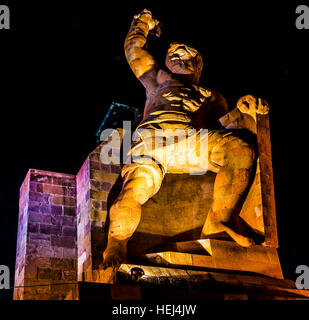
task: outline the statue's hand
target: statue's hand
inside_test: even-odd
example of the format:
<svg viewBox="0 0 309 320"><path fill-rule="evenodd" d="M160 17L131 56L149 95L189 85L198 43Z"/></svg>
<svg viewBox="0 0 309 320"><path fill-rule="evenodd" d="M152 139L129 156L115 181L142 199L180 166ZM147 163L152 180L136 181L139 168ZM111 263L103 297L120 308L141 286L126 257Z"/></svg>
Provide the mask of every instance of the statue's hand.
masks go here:
<svg viewBox="0 0 309 320"><path fill-rule="evenodd" d="M251 115L253 116L256 114L268 114L269 110L269 105L266 100L259 98L257 98L251 95L247 95L242 97L237 101L237 107L242 113L246 113Z"/></svg>
<svg viewBox="0 0 309 320"><path fill-rule="evenodd" d="M153 18L151 10L145 9L139 14L134 16L135 21L136 20L138 19L148 24L149 30L149 31L154 30L157 37L158 35L158 38L161 34L161 29L160 25L161 25L160 21L157 20Z"/></svg>

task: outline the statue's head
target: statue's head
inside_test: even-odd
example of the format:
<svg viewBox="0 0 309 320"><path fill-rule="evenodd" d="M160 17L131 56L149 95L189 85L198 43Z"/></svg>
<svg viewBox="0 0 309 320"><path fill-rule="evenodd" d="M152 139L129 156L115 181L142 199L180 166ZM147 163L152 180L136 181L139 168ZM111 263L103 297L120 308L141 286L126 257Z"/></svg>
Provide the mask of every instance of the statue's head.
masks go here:
<svg viewBox="0 0 309 320"><path fill-rule="evenodd" d="M197 50L186 44L178 42L173 42L170 46L168 50L165 62L167 67L172 73L176 74L187 75L187 76L191 75L194 82L198 82L203 68L203 63L202 58L200 54Z"/></svg>

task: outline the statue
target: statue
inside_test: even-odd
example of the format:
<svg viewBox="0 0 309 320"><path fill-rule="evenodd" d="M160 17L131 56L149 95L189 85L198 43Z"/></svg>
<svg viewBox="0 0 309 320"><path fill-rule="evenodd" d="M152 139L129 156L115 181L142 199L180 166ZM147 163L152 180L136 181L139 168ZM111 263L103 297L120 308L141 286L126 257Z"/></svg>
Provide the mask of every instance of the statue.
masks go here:
<svg viewBox="0 0 309 320"><path fill-rule="evenodd" d="M145 47L149 32L160 35L160 22L154 19L150 11L145 9L140 14L135 16L133 20L124 45L126 58L133 72L145 87L147 96L143 119L136 130L147 130L148 136L142 136L133 143L130 153L135 162L125 164L122 170L123 184L122 191L110 209L110 222L107 246L103 254L103 267L115 266L125 261L127 254L127 243L139 224L142 205L159 191L165 173L192 173L199 172L205 168L216 173L214 188L213 200L201 233L201 239L215 236L224 233L228 234L240 246L249 247L254 245L254 241L250 238L236 232L227 225L231 218L233 211L242 198L250 183L256 157L254 142L245 130L227 130L217 120L229 112L226 100L220 93L203 87L199 85L199 80L203 67L203 62L200 53L189 45L182 43L172 43L168 50L165 62L168 70L160 69ZM179 151L183 149L187 140L198 137L201 144L207 143L208 153L206 157L200 158L197 165L191 166L186 162L179 161L184 153L179 158L179 153L173 151L174 144L164 143L159 146L160 151L165 150L164 157L161 152L153 153L153 137L158 131L167 141L172 129L184 130L187 134L185 139L177 142ZM262 113L268 111L268 105L264 100L248 95L239 99L237 107L249 114L255 112ZM196 150L186 148L185 152L194 156ZM207 129L207 135L202 129Z"/></svg>

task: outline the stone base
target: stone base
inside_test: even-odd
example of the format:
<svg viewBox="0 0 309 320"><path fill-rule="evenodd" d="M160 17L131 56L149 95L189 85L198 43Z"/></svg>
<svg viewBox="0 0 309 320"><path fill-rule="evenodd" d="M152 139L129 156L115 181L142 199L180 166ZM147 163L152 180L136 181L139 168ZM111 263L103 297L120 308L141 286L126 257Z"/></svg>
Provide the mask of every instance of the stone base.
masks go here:
<svg viewBox="0 0 309 320"><path fill-rule="evenodd" d="M283 280L283 276L278 255L276 248L260 246L259 244L249 248L242 247L233 241L229 241L210 239L203 239L201 240L179 242L173 243L166 247L160 252L145 254L146 258L156 265L181 266L192 267L197 267L220 270L246 271L264 275Z"/></svg>
<svg viewBox="0 0 309 320"><path fill-rule="evenodd" d="M67 299L86 300L98 299L105 300L137 300L154 302L160 300L259 300L309 300L309 293L307 290L297 290L294 282L290 280L280 280L258 275L254 275L231 272L210 272L206 271L182 269L158 267L141 265L123 264L115 275L115 283L111 284L83 282L79 282L75 291L68 294ZM131 272L132 268L139 268L143 270L144 275L138 279L132 277ZM103 275L105 271L101 270L98 272Z"/></svg>

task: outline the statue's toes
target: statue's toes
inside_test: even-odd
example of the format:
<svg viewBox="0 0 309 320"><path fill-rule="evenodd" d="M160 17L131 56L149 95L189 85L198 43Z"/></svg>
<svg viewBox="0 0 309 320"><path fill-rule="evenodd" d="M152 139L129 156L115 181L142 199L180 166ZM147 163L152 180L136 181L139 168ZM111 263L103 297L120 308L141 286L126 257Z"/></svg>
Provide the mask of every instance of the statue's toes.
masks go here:
<svg viewBox="0 0 309 320"><path fill-rule="evenodd" d="M241 246L244 247L253 247L255 244L254 240L250 238L239 235L236 236L234 240Z"/></svg>
<svg viewBox="0 0 309 320"><path fill-rule="evenodd" d="M252 247L256 244L255 243L253 239L244 237L244 240L243 238L240 244L241 245L244 247Z"/></svg>
<svg viewBox="0 0 309 320"><path fill-rule="evenodd" d="M114 270L119 268L122 263L123 263L125 259L121 257L109 257L107 256L99 266L100 269L106 269L110 267L112 267Z"/></svg>

